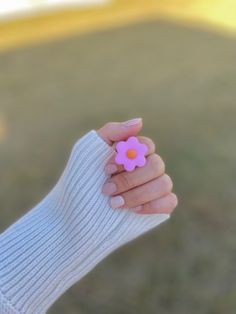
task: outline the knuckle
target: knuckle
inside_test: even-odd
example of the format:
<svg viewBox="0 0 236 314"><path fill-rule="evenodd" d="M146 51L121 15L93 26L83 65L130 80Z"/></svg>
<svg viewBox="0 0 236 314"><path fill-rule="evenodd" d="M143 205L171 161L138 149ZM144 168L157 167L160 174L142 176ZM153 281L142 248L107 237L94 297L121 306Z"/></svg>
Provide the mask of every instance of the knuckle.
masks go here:
<svg viewBox="0 0 236 314"><path fill-rule="evenodd" d="M119 189L124 190L126 190L130 188L134 185L133 179L125 172L117 176L116 180L117 182L117 186L118 184Z"/></svg>
<svg viewBox="0 0 236 314"><path fill-rule="evenodd" d="M134 189L133 191L129 193L130 192L126 192L129 194L128 201L128 203L132 206L134 206L140 204L141 204L142 196L138 191Z"/></svg>
<svg viewBox="0 0 236 314"><path fill-rule="evenodd" d="M148 153L152 152L151 153L155 151L156 147L155 143L152 141L153 140L149 138L144 136L140 136L140 138L141 142L145 143L148 147L149 149Z"/></svg>
<svg viewBox="0 0 236 314"><path fill-rule="evenodd" d="M155 143L149 138L146 137L146 141L150 151L153 152L155 151L156 147Z"/></svg>
<svg viewBox="0 0 236 314"><path fill-rule="evenodd" d="M169 175L165 174L162 176L162 181L163 187L164 189L170 192L172 189L173 188L173 184L172 180Z"/></svg>
<svg viewBox="0 0 236 314"><path fill-rule="evenodd" d="M158 175L163 174L165 171L165 164L161 157L159 155L155 154L153 154L150 158L151 168L152 166L153 170L157 176Z"/></svg>

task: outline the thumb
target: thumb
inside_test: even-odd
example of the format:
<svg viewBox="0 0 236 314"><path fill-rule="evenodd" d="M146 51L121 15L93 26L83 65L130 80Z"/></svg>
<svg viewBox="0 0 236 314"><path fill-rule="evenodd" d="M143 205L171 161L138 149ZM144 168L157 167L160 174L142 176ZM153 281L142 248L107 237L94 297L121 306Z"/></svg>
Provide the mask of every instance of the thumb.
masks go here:
<svg viewBox="0 0 236 314"><path fill-rule="evenodd" d="M117 141L124 140L131 136L138 134L142 128L142 118L137 118L123 122L111 122L107 123L101 128L97 131L100 136L110 145L112 145L114 141Z"/></svg>

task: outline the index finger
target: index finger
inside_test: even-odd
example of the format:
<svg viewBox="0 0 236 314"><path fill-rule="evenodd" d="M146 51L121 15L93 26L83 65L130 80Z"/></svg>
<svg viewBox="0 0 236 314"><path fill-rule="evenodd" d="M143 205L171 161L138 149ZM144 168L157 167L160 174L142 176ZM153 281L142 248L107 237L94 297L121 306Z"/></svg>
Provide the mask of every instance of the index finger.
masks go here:
<svg viewBox="0 0 236 314"><path fill-rule="evenodd" d="M123 165L120 165L116 164L115 159L116 153L114 153L114 154L108 161L105 167L105 172L108 174L112 174L122 172L124 171L124 169ZM140 142L141 143L147 145L148 149L146 154L144 155L147 156L154 153L155 151L155 144L150 138L142 136L137 136L137 137Z"/></svg>

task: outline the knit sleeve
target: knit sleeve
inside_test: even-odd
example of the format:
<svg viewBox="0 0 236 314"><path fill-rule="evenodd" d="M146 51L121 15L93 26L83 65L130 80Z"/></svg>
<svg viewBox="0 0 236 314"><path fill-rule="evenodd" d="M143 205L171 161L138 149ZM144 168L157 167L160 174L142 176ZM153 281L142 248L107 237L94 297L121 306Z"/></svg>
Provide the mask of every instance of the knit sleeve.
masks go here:
<svg viewBox="0 0 236 314"><path fill-rule="evenodd" d="M50 306L69 288L84 276L109 254L117 248L134 239L169 218L167 214L141 215L126 209L112 209L109 205L109 197L104 195L100 190L108 175L104 173L104 167L109 158L113 155L114 151L98 134L95 130L91 130L76 142L63 172L52 190L33 208L0 235L0 314L39 313L45 313Z"/></svg>

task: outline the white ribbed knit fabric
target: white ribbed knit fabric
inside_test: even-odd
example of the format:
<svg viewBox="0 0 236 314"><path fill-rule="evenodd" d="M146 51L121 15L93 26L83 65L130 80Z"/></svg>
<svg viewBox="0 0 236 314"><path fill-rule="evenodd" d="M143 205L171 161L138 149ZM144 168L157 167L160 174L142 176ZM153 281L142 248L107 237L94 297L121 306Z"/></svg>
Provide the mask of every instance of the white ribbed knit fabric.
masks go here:
<svg viewBox="0 0 236 314"><path fill-rule="evenodd" d="M154 215L141 215L126 209L112 209L109 205L109 197L102 194L101 189L108 176L104 173L104 165L115 151L98 134L94 129L86 134L74 145L70 157L60 178L48 195L32 209L0 235L0 314L31 313L45 313L50 306L69 288L93 268L102 259L117 248L153 228L170 217L164 214Z"/></svg>

